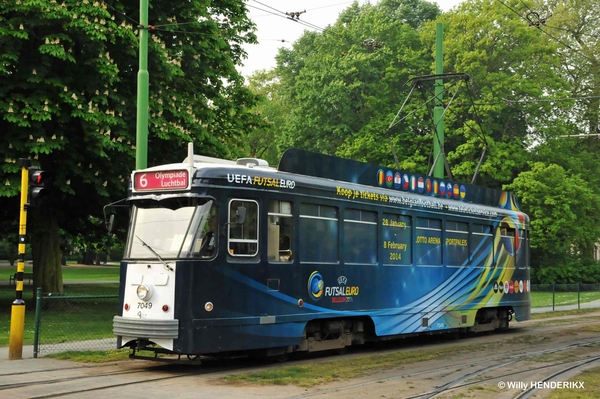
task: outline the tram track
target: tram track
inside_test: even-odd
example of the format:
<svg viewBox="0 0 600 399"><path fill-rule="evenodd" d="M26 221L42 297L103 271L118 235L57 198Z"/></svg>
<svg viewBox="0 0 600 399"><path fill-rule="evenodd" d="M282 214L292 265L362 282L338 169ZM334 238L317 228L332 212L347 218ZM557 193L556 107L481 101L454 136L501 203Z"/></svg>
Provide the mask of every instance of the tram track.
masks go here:
<svg viewBox="0 0 600 399"><path fill-rule="evenodd" d="M48 379L40 381L31 381L18 383L6 384L0 384L0 391L35 385L53 384L72 380L72 377L63 377L65 378ZM141 370L129 371L125 370L123 371L112 372L93 375L81 376L76 377L79 379L94 378L115 376L122 375L130 375L138 373L146 372L146 370ZM60 369L61 371L65 369Z"/></svg>
<svg viewBox="0 0 600 399"><path fill-rule="evenodd" d="M507 377L514 377L519 374L556 367L565 364L569 364L573 362L565 362L531 368L521 371L517 373L513 372L465 383L464 381L480 376L495 370L499 370L519 362L526 361L539 356L570 350L600 343L600 339L582 339L581 342L570 343L561 347L550 348L531 352L525 354L511 355L510 360L506 360L506 355L493 358L458 363L454 364L455 369L459 370L465 367L475 367L489 363L493 363L475 371L463 374L456 378L442 385L423 393L401 397L405 399L431 399L450 391ZM410 379L440 372L449 372L448 366L429 368L415 372L403 373L383 378L377 378L359 383L353 383L342 385L337 385L331 388L300 395L287 397L286 399L300 399L325 395L329 397L332 393L351 390L361 387L402 379ZM595 361L600 360L599 355Z"/></svg>
<svg viewBox="0 0 600 399"><path fill-rule="evenodd" d="M65 367L46 369L35 370L14 372L10 373L0 373L0 378L21 375L41 373L45 373L57 371L62 371L78 369L86 368L84 369L103 368L112 367L116 364L112 363L106 364L84 365L79 365L71 367ZM0 384L0 388L4 385Z"/></svg>
<svg viewBox="0 0 600 399"><path fill-rule="evenodd" d="M572 371L576 370L580 370L591 364L596 362L600 362L600 356L597 356L590 359L578 362L578 363L572 366L567 367L556 372L540 381L541 383L549 382L558 377ZM527 399L536 393L539 389L536 387L530 387L516 397L514 399Z"/></svg>
<svg viewBox="0 0 600 399"><path fill-rule="evenodd" d="M111 372L90 375L84 374L71 375L66 377L38 379L9 384L0 384L0 391L6 392L10 395L19 397L19 390L32 388L53 385L52 392L40 395L32 394L27 394L27 398L34 399L50 398L89 394L95 397L94 393L116 388L178 379L188 377L208 375L215 373L226 373L244 368L248 369L248 364L239 364L199 367L195 366L191 369L186 367L187 371L181 372L182 366L159 364L159 365L133 370L118 370ZM70 385L76 380L79 386L82 380L87 380L85 388L71 389ZM120 378L123 382L114 382L113 377L127 377L144 374L147 378ZM59 372L76 368L52 368L52 372ZM106 378L111 378L111 383L103 383ZM158 373L169 375L159 376Z"/></svg>
<svg viewBox="0 0 600 399"><path fill-rule="evenodd" d="M599 320L577 319L566 324L562 322L524 323L502 333L477 335L467 339L451 340L428 339L424 345L415 346L409 341L392 345L388 343L377 344L374 348L358 347L350 349L347 354L331 356L317 354L277 365L238 359L214 359L203 361L201 365L179 365L138 361L120 362L98 365L82 365L0 374L0 379L11 383L0 384L0 396L36 399L64 397L81 398L104 397L117 394L126 398L133 397L141 390L159 390L164 386L172 387L179 397L188 397L199 389L203 397L212 398L227 396L232 392L237 392L235 398L246 398L252 396L244 389L225 382L221 378L228 375L284 366L293 366L340 360L344 362L360 361L360 357L421 349L435 351L437 345L456 347L456 354L425 362L405 364L377 374L305 389L291 386L285 390L267 386L253 386L254 392L266 391L265 396L281 399L295 399L325 396L329 399L344 398L372 398L371 391L389 388L395 392L384 396L399 399L431 399L447 394L459 394L463 391L497 384L499 380L508 379L527 381L548 379L589 366L600 360L600 340L594 332ZM552 364L532 364L535 360ZM525 399L530 396L523 396L518 399Z"/></svg>

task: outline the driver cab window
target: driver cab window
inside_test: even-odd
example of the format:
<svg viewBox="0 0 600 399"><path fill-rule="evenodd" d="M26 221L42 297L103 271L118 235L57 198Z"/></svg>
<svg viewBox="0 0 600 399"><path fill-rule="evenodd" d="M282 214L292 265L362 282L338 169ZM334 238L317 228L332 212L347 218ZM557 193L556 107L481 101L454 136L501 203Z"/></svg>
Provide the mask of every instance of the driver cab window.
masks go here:
<svg viewBox="0 0 600 399"><path fill-rule="evenodd" d="M229 206L228 241L228 249L231 256L255 256L258 252L258 202L249 200L231 200ZM242 222L238 219L241 214L246 214Z"/></svg>
<svg viewBox="0 0 600 399"><path fill-rule="evenodd" d="M293 229L292 206L291 202L283 201L269 201L268 226L268 260L271 262L288 262L292 261L292 237Z"/></svg>
<svg viewBox="0 0 600 399"><path fill-rule="evenodd" d="M199 228L195 236L195 240L193 254L194 257L198 257L206 259L216 257L218 246L218 224L217 219L218 209L216 206L212 206L209 211L203 216L203 220L199 224Z"/></svg>

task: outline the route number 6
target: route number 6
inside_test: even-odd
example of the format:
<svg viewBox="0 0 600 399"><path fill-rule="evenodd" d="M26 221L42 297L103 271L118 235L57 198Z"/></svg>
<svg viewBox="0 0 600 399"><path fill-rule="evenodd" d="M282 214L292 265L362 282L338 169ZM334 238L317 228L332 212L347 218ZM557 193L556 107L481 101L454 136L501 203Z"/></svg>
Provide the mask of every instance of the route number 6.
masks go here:
<svg viewBox="0 0 600 399"><path fill-rule="evenodd" d="M139 184L141 188L145 188L148 184L148 182L146 178L146 174L142 174L140 177L139 182Z"/></svg>

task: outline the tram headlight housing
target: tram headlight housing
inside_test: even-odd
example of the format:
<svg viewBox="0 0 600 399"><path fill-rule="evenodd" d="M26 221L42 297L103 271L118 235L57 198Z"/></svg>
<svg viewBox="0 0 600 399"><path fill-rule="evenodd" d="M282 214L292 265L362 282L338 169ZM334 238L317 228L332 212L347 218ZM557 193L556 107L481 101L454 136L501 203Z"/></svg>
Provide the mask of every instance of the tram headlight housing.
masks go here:
<svg viewBox="0 0 600 399"><path fill-rule="evenodd" d="M137 288L136 292L139 299L143 301L148 301L151 297L153 293L153 286L149 284L142 284L137 287Z"/></svg>

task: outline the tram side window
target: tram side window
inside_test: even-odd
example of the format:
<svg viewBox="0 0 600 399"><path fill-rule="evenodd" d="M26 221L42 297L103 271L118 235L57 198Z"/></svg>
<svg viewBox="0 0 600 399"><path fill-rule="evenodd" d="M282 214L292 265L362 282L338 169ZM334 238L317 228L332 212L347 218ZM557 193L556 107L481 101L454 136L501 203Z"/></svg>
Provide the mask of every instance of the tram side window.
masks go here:
<svg viewBox="0 0 600 399"><path fill-rule="evenodd" d="M446 266L463 267L469 267L468 228L468 224L449 220L445 224L445 237L444 237L446 256Z"/></svg>
<svg viewBox="0 0 600 399"><path fill-rule="evenodd" d="M384 213L382 219L383 258L382 260L384 265L412 265L412 221L410 216Z"/></svg>
<svg viewBox="0 0 600 399"><path fill-rule="evenodd" d="M416 227L415 252L417 265L428 266L442 266L442 239L441 220L424 218L416 218Z"/></svg>
<svg viewBox="0 0 600 399"><path fill-rule="evenodd" d="M492 226L477 224L473 224L471 227L470 243L471 255L471 262L474 267L490 267L493 265L494 253L494 244Z"/></svg>
<svg viewBox="0 0 600 399"><path fill-rule="evenodd" d="M517 245L516 252L516 263L517 267L523 269L527 267L527 256L526 249L527 251L525 230L521 229L518 229L518 236L516 240Z"/></svg>
<svg viewBox="0 0 600 399"><path fill-rule="evenodd" d="M530 234L528 230L525 230L525 236L524 234L525 240L525 247L524 249L525 253L525 257L526 267L529 268L531 267L530 252L530 247L529 236Z"/></svg>
<svg viewBox="0 0 600 399"><path fill-rule="evenodd" d="M501 265L508 268L515 268L516 242L515 243L516 235L516 230L506 224L501 224L498 229L499 233L501 246L510 256L506 257L506 264Z"/></svg>
<svg viewBox="0 0 600 399"><path fill-rule="evenodd" d="M369 211L354 209L346 209L344 212L343 228L344 236L342 247L344 250L344 261L347 263L377 264L377 213Z"/></svg>
<svg viewBox="0 0 600 399"><path fill-rule="evenodd" d="M308 263L316 262L325 263L337 263L339 258L338 249L338 238L339 234L338 219L338 208L330 206L304 203L300 205L299 236L300 248L300 261Z"/></svg>
<svg viewBox="0 0 600 399"><path fill-rule="evenodd" d="M287 262L292 261L293 251L292 252L293 234L292 202L284 201L269 201L268 224L268 260L272 262Z"/></svg>
<svg viewBox="0 0 600 399"><path fill-rule="evenodd" d="M228 240L228 249L230 254L234 256L255 256L258 252L258 202L249 200L231 200L229 207ZM244 223L240 224L236 224L236 213L240 207L245 207L246 213Z"/></svg>

